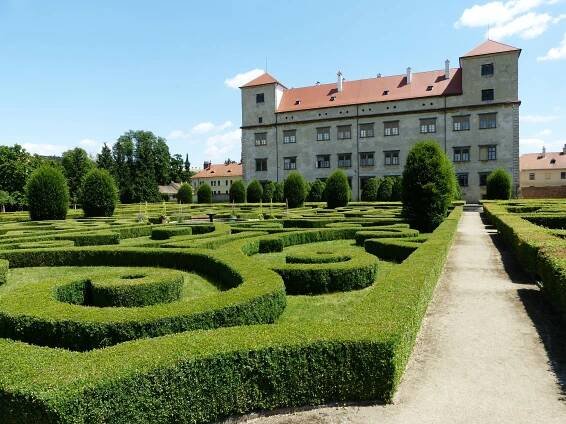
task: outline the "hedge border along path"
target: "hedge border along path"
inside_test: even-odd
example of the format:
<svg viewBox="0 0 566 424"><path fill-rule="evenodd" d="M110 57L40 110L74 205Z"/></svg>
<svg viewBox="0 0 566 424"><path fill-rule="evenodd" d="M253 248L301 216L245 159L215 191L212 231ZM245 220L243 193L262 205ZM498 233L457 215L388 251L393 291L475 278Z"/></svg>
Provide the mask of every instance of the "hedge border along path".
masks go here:
<svg viewBox="0 0 566 424"><path fill-rule="evenodd" d="M549 214L543 214L540 221L536 218L534 213L528 213L525 218L510 211L518 210L513 206L518 202L484 202L484 210L486 215L501 235L504 241L512 250L518 258L522 266L530 273L539 276L542 280L543 285L542 290L548 300L561 314L566 320L566 240L556 236L554 230L545 228L528 221L549 222L546 218ZM566 215L566 209L561 212L563 223ZM553 219L551 223L556 223L560 219Z"/></svg>
<svg viewBox="0 0 566 424"><path fill-rule="evenodd" d="M45 348L0 338L0 407L4 422L118 422L122 423L209 422L231 415L259 409L321 404L332 401L390 401L402 375L428 304L441 272L461 214L458 206L450 215L408 259L391 270L381 283L368 288L366 296L344 308L344 320L332 323L294 323L221 328L213 330L185 332L152 339L141 339L83 353ZM242 240L237 242L243 252L228 247L215 252L215 258L238 268L250 281L250 286L265 285L261 277L273 276L282 285L277 274L261 270L247 254L259 250L259 241ZM44 251L38 253L44 260L51 256ZM167 255L180 255L185 252L174 253L167 249Z"/></svg>

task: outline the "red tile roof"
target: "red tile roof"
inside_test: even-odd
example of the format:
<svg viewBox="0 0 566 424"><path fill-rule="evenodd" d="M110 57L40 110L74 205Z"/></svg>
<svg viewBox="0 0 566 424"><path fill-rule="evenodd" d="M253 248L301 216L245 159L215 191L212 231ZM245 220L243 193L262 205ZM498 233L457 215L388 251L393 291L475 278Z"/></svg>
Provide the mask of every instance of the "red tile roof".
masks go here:
<svg viewBox="0 0 566 424"><path fill-rule="evenodd" d="M500 53L515 51L521 51L521 49L505 44L501 43L491 40L487 40L476 47L463 56L461 57L469 57Z"/></svg>
<svg viewBox="0 0 566 424"><path fill-rule="evenodd" d="M337 92L336 83L323 84L299 88L293 88L285 90L277 111L284 112L322 108L409 99L462 94L462 85L461 68L450 69L449 79L444 77L444 71L433 71L413 73L411 83L407 84L406 75L387 76L358 80L344 81L342 93Z"/></svg>
<svg viewBox="0 0 566 424"><path fill-rule="evenodd" d="M241 86L240 88L257 86L271 84L275 83L279 83L274 77L267 73L263 73L263 74L249 82Z"/></svg>
<svg viewBox="0 0 566 424"><path fill-rule="evenodd" d="M240 177L243 175L242 166L241 164L231 164L227 165L223 164L212 164L207 168L202 170L196 174L192 176L192 179L208 178L223 177L228 177L232 176L236 177Z"/></svg>
<svg viewBox="0 0 566 424"><path fill-rule="evenodd" d="M520 170L539 170L566 169L566 154L562 152L546 152L543 157L542 153L533 153L520 155Z"/></svg>

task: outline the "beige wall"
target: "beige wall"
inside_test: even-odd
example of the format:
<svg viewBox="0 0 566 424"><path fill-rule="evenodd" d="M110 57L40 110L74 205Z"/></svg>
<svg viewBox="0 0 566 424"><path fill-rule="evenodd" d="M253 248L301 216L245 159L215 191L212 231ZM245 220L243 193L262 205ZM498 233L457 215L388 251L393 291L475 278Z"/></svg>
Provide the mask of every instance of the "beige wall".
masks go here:
<svg viewBox="0 0 566 424"><path fill-rule="evenodd" d="M195 194L199 186L204 183L208 183L211 187L213 195L221 195L228 194L231 186L234 182L242 179L242 176L232 176L228 177L201 178L194 178L193 176L192 182L193 190Z"/></svg>
<svg viewBox="0 0 566 424"><path fill-rule="evenodd" d="M522 170L520 173L520 187L538 187L559 186L566 185L566 178L563 178L561 178L566 169L554 169L550 170ZM535 179L530 181L529 176L530 173L534 174Z"/></svg>

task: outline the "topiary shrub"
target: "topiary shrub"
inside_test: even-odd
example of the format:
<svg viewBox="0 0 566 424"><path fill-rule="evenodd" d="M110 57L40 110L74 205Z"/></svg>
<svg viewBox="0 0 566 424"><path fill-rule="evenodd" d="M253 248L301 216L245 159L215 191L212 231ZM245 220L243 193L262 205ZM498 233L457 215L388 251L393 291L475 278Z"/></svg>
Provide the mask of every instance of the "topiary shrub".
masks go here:
<svg viewBox="0 0 566 424"><path fill-rule="evenodd" d="M327 204L328 208L333 208L345 206L347 205L350 198L350 188L346 174L341 170L337 170L331 174L326 183L326 187L325 191Z"/></svg>
<svg viewBox="0 0 566 424"><path fill-rule="evenodd" d="M494 200L498 199L502 200L506 200L510 199L511 195L511 189L512 181L511 176L505 169L499 168L490 173L487 178L487 187L486 198Z"/></svg>
<svg viewBox="0 0 566 424"><path fill-rule="evenodd" d="M230 188L229 193L229 198L230 202L240 203L244 203L246 200L246 189L243 181L239 180L233 183Z"/></svg>
<svg viewBox="0 0 566 424"><path fill-rule="evenodd" d="M454 171L451 163L436 141L424 141L415 144L408 154L406 164L403 172L402 189L403 214L411 226L422 232L432 232L445 218L452 201L456 180Z"/></svg>
<svg viewBox="0 0 566 424"><path fill-rule="evenodd" d="M325 191L326 185L323 181L319 180L315 180L310 186L309 192L307 197L307 201L315 202L319 202L324 200L325 198Z"/></svg>
<svg viewBox="0 0 566 424"><path fill-rule="evenodd" d="M380 201L389 201L391 200L394 182L391 177L386 177L381 180L377 192L376 200Z"/></svg>
<svg viewBox="0 0 566 424"><path fill-rule="evenodd" d="M262 199L263 193L263 189L260 183L255 179L250 182L250 183L247 188L247 201L250 203L259 203Z"/></svg>
<svg viewBox="0 0 566 424"><path fill-rule="evenodd" d="M206 183L200 185L197 191L197 200L199 204L210 203L212 203L212 191L210 186Z"/></svg>
<svg viewBox="0 0 566 424"><path fill-rule="evenodd" d="M273 202L280 202L278 203L284 202L284 182L278 182L276 183L275 184L275 189L273 195Z"/></svg>
<svg viewBox="0 0 566 424"><path fill-rule="evenodd" d="M178 192L177 193L177 199L178 203L185 204L191 204L193 200L193 191L191 185L187 183L183 183L179 188Z"/></svg>
<svg viewBox="0 0 566 424"><path fill-rule="evenodd" d="M274 193L276 188L275 184L271 181L267 181L263 186L263 193L262 200L264 203L268 203L272 201L274 196Z"/></svg>
<svg viewBox="0 0 566 424"><path fill-rule="evenodd" d="M390 177L393 179L393 185L391 195L391 201L400 201L402 197L402 179L399 175L394 177Z"/></svg>
<svg viewBox="0 0 566 424"><path fill-rule="evenodd" d="M376 177L368 179L362 188L361 199L363 201L376 201L377 197L377 193L379 188L380 183L380 179Z"/></svg>
<svg viewBox="0 0 566 424"><path fill-rule="evenodd" d="M65 177L60 169L49 165L43 165L35 170L30 176L26 185L26 196L29 207L30 220L65 219L69 205L69 191Z"/></svg>
<svg viewBox="0 0 566 424"><path fill-rule="evenodd" d="M99 217L104 216L109 217L113 215L116 205L118 197L118 190L115 181L107 170L95 168L87 173L83 181L81 191L82 199L81 201L85 217Z"/></svg>
<svg viewBox="0 0 566 424"><path fill-rule="evenodd" d="M292 171L284 181L283 190L284 199L286 199L288 203L288 208L296 208L302 206L306 198L305 181L302 175L296 171Z"/></svg>

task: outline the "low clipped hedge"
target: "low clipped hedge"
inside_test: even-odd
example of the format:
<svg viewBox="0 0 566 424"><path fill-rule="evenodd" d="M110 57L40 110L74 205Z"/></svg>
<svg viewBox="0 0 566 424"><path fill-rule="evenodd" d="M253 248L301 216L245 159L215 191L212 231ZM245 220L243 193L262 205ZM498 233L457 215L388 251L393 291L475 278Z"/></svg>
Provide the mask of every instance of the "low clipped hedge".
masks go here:
<svg viewBox="0 0 566 424"><path fill-rule="evenodd" d="M2 285L6 283L7 279L7 275L9 267L9 262L6 260L0 259L0 285Z"/></svg>
<svg viewBox="0 0 566 424"><path fill-rule="evenodd" d="M416 250L420 247L421 243L425 242L428 237L425 235L421 235L417 237L403 238L380 238L366 239L364 242L364 247L366 251L382 259L400 263L406 259Z"/></svg>
<svg viewBox="0 0 566 424"><path fill-rule="evenodd" d="M285 258L287 263L310 264L324 263L341 262L347 261L353 258L349 255L329 252L315 252L315 254L310 254L306 253L300 254L287 254Z"/></svg>
<svg viewBox="0 0 566 424"><path fill-rule="evenodd" d="M385 226L381 227L375 227L375 229L372 229L357 231L355 235L356 244L360 245L364 245L364 243L367 239L380 238L411 238L416 237L420 234L418 230L404 228L404 227Z"/></svg>
<svg viewBox="0 0 566 424"><path fill-rule="evenodd" d="M178 226L154 227L151 232L151 239L156 240L165 240L170 238L174 236L187 235L193 235L193 227L186 225Z"/></svg>

